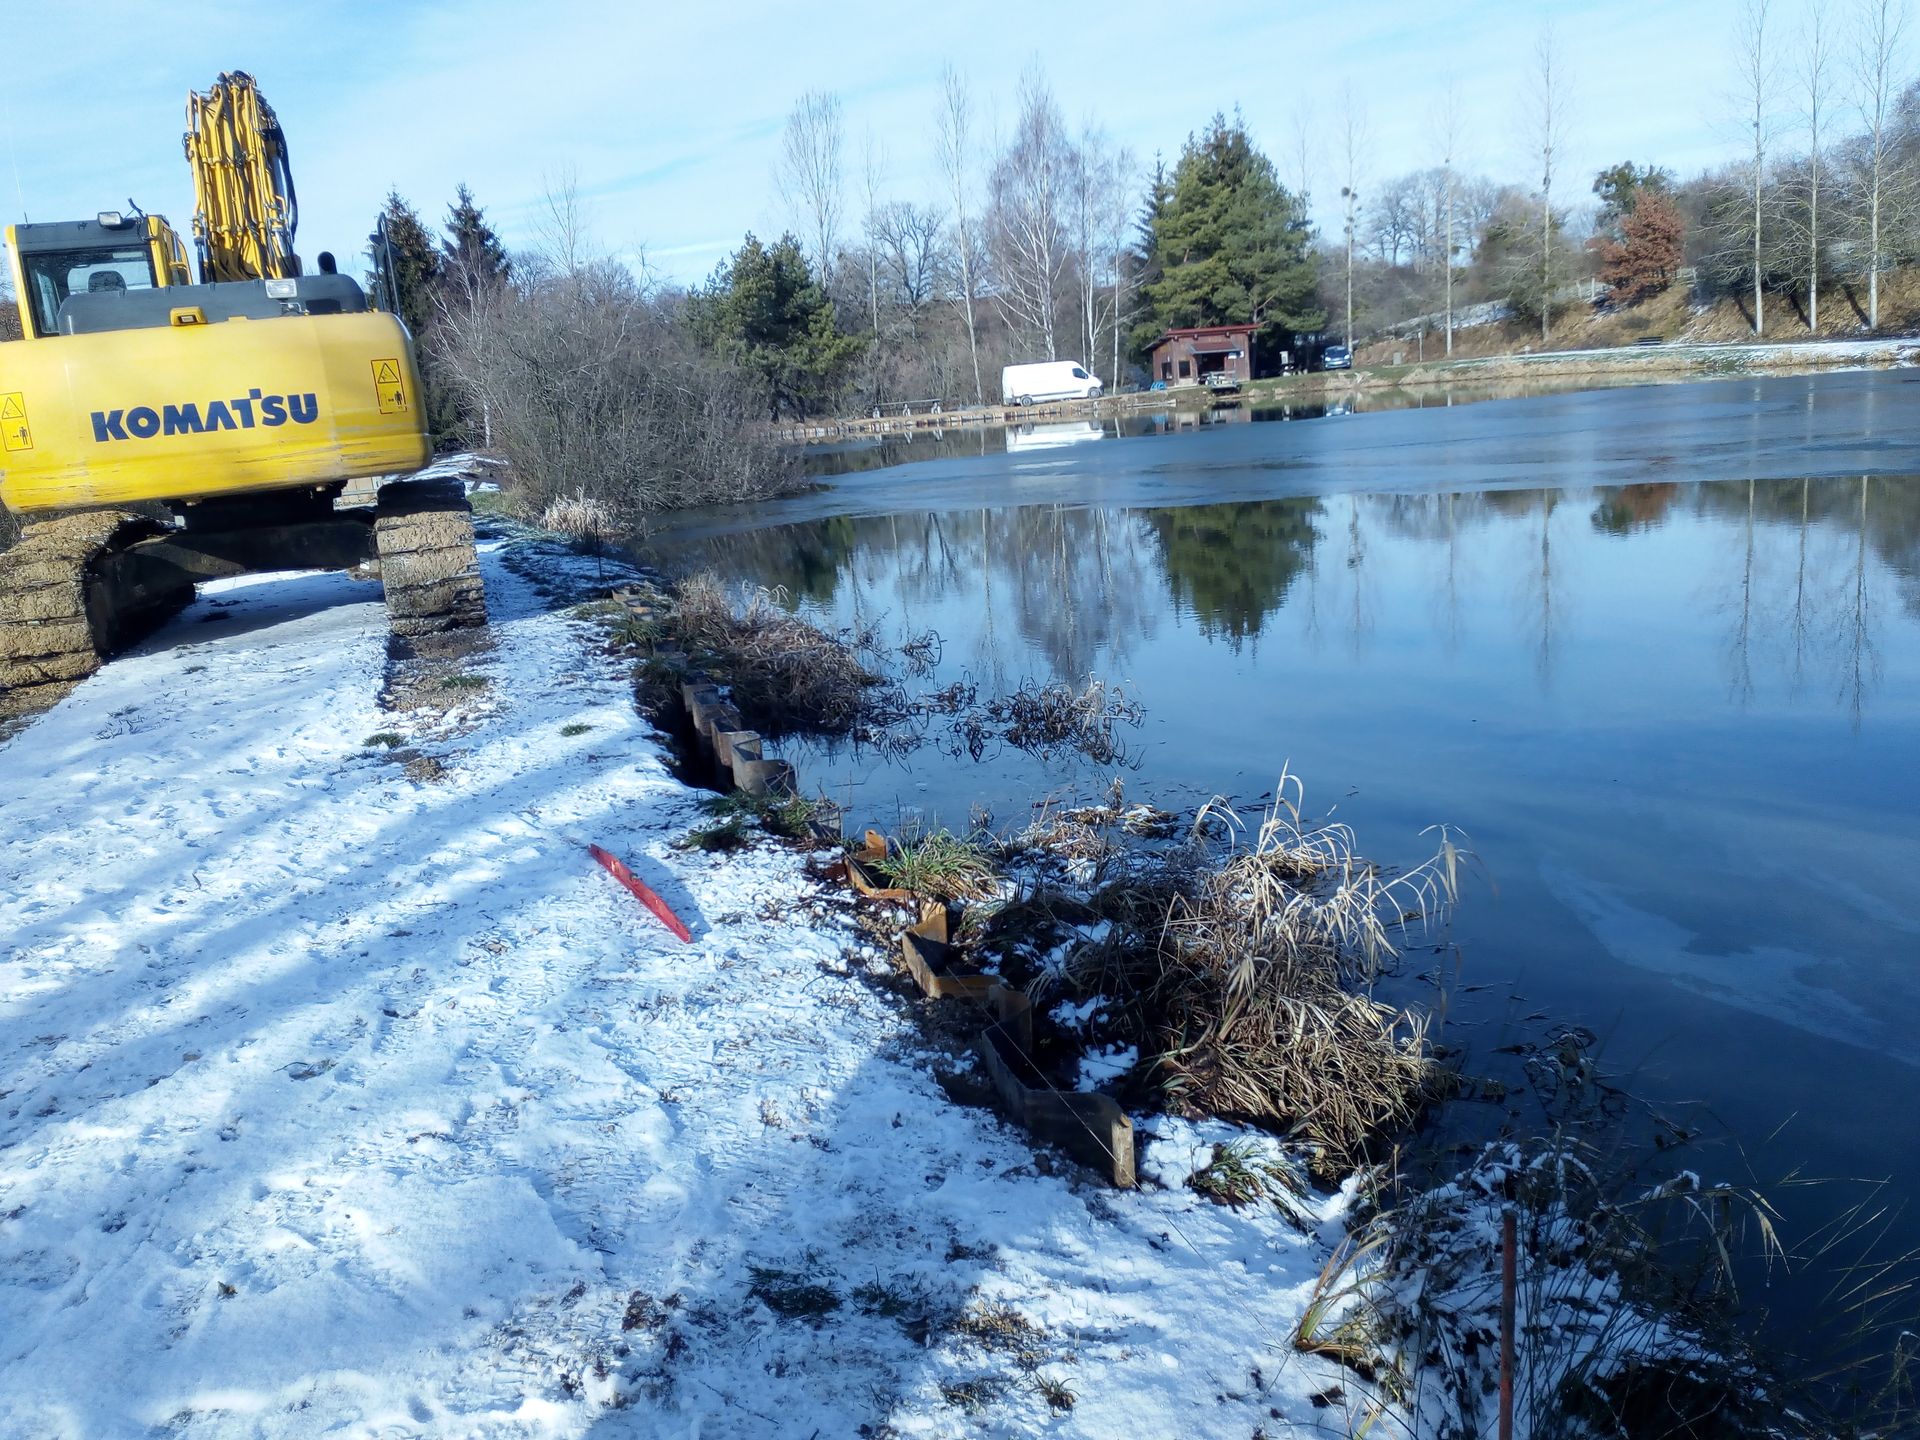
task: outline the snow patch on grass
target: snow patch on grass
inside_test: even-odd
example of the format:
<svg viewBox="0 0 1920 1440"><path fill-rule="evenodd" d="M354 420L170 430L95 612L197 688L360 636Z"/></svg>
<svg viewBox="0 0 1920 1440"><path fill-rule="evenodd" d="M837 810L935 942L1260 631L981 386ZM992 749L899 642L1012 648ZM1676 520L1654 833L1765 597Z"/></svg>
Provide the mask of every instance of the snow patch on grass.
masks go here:
<svg viewBox="0 0 1920 1440"><path fill-rule="evenodd" d="M919 1062L910 1010L845 958L862 944L839 898L816 892L797 853L763 842L723 855L672 848L702 815L632 706L629 675L590 625L551 609L591 589L603 563L518 541L482 546L495 638L484 696L456 725L381 711L385 623L376 591L336 575L275 576L211 585L177 622L0 747L9 789L0 830L0 1434L213 1436L710 1434L731 1436L1003 1433L1149 1437L1341 1426L1340 1371L1287 1343L1327 1248L1274 1206L1219 1207L1185 1186L1230 1127L1155 1120L1142 1192L1108 1192L990 1116L954 1105ZM587 841L618 854L692 926L683 946L590 862ZM364 740L388 732L437 762L438 779L420 783Z"/></svg>

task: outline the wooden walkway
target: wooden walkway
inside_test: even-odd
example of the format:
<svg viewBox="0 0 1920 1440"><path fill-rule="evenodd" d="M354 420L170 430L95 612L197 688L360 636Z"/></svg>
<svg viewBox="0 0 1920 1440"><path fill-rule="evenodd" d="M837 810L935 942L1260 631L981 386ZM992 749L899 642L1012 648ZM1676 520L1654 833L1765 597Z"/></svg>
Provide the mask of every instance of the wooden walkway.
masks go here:
<svg viewBox="0 0 1920 1440"><path fill-rule="evenodd" d="M1166 406L1172 398L1169 392L1138 392L1092 400L1077 400L1027 406L977 406L910 409L901 413L783 423L774 427L776 438L789 441L825 441L844 437L942 431L982 426L996 426L1062 419L1096 418L1146 406Z"/></svg>

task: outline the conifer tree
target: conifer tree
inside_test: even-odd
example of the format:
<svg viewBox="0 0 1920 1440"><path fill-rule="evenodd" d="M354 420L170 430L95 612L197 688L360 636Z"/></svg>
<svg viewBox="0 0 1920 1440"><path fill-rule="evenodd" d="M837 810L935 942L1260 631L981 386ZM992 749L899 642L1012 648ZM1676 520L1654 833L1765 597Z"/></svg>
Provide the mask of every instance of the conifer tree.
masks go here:
<svg viewBox="0 0 1920 1440"><path fill-rule="evenodd" d="M470 304L479 297L503 287L511 278L511 263L504 246L475 203L470 189L464 182L457 187L455 203L450 207L440 258L442 287L452 302Z"/></svg>
<svg viewBox="0 0 1920 1440"><path fill-rule="evenodd" d="M1148 342L1164 328L1233 323L1256 324L1255 344L1283 341L1290 332L1316 330L1324 323L1304 206L1281 185L1272 162L1253 145L1242 121L1216 114L1203 135L1189 139L1172 176L1171 195L1149 197L1160 213L1149 217L1156 278L1144 287L1148 322L1135 334Z"/></svg>
<svg viewBox="0 0 1920 1440"><path fill-rule="evenodd" d="M814 276L798 241L789 233L770 248L749 233L739 251L719 266L705 288L690 298L690 317L702 341L763 382L774 419L784 412L801 415L831 402L865 343L863 337L842 335L836 330L834 305Z"/></svg>
<svg viewBox="0 0 1920 1440"><path fill-rule="evenodd" d="M367 252L374 265L369 281L379 303L392 307L413 338L415 355L425 391L422 401L429 431L437 447L453 440L459 428L459 413L436 367L433 333L442 271L439 251L416 211L395 191L389 192Z"/></svg>
<svg viewBox="0 0 1920 1440"><path fill-rule="evenodd" d="M433 319L436 286L441 276L440 256L434 242L417 212L397 191L390 191L374 234L384 233L384 241L369 241L369 256L373 264L373 284L381 303L392 306L417 342L425 335Z"/></svg>

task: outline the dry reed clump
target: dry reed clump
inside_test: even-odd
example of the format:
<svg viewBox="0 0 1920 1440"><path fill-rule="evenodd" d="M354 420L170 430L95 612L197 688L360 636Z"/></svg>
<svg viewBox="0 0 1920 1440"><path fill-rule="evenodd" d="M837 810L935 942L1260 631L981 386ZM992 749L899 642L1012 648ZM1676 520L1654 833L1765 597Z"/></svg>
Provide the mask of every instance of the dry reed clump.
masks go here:
<svg viewBox="0 0 1920 1440"><path fill-rule="evenodd" d="M1002 726L1006 743L1044 758L1065 750L1076 751L1099 764L1112 763L1123 758L1125 750L1115 732L1116 725L1139 725L1143 708L1120 686L1091 677L1078 689L1058 680L1041 686L1026 681L1018 690L989 704L988 715Z"/></svg>
<svg viewBox="0 0 1920 1440"><path fill-rule="evenodd" d="M1064 753L1077 753L1099 764L1126 763L1127 752L1116 727L1140 725L1144 709L1121 685L1090 678L1078 688L1057 680L1041 685L1029 679L1013 692L956 713L951 725L951 754L967 754L976 761L983 759L998 742L1045 759Z"/></svg>
<svg viewBox="0 0 1920 1440"><path fill-rule="evenodd" d="M585 489L576 489L575 493L556 498L547 505L540 516L539 524L543 529L593 544L599 544L616 531L615 521L610 509L600 501L586 494Z"/></svg>
<svg viewBox="0 0 1920 1440"><path fill-rule="evenodd" d="M1167 914L1151 1001L1169 1038L1160 1066L1169 1095L1187 1109L1288 1127L1317 1150L1321 1168L1351 1164L1369 1137L1406 1126L1419 1114L1435 1079L1424 1016L1378 1002L1364 989L1397 952L1393 937L1416 920L1425 925L1449 908L1457 895L1460 854L1444 831L1438 854L1410 872L1389 879L1356 855L1353 832L1346 825L1303 823L1299 781L1284 773L1275 801L1248 847L1236 846L1223 862L1201 871L1197 886L1176 897ZM1224 807L1212 803L1201 812L1197 830L1214 814L1238 823Z"/></svg>
<svg viewBox="0 0 1920 1440"><path fill-rule="evenodd" d="M1312 1148L1316 1173L1333 1175L1358 1160L1369 1140L1413 1122L1441 1079L1430 1053L1425 1016L1374 1000L1367 988L1397 952L1396 941L1407 929L1437 921L1455 900L1462 854L1444 831L1437 855L1410 872L1390 878L1358 857L1350 827L1303 821L1298 779L1283 774L1278 799L1248 842L1238 817L1218 800L1201 809L1187 843L1104 870L1110 875L1086 902L1113 930L1066 959L1064 982L1076 996L1105 996L1154 1063L1165 1101L1178 1111L1228 1117L1290 1132ZM1070 822L1071 840L1084 844L1101 832Z"/></svg>
<svg viewBox="0 0 1920 1440"><path fill-rule="evenodd" d="M744 603L737 607L714 576L698 576L680 584L669 628L691 657L723 682L748 727L775 734L803 729L844 734L862 722L882 681L860 658L869 637L828 634L785 609L783 593L758 587L745 593Z"/></svg>

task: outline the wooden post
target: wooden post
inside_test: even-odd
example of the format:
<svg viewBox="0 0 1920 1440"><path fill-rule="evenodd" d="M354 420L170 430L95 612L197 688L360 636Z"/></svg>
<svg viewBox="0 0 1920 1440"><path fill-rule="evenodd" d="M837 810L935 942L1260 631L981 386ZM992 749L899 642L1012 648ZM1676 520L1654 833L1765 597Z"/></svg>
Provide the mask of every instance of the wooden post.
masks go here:
<svg viewBox="0 0 1920 1440"><path fill-rule="evenodd" d="M1517 1257L1516 1215L1509 1207L1503 1214L1502 1293L1500 1319L1500 1395L1499 1440L1513 1440L1513 1376Z"/></svg>

